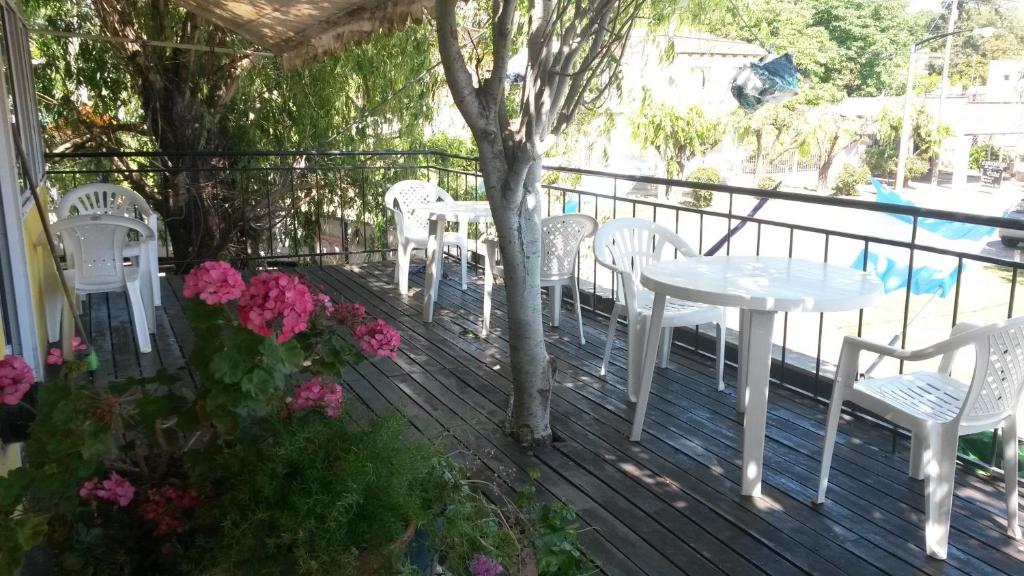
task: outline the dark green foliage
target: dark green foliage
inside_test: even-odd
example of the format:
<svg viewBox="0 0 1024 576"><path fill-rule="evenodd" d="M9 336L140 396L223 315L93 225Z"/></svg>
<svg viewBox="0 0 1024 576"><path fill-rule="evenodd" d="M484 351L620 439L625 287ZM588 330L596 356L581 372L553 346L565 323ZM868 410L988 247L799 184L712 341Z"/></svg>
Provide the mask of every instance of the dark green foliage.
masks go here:
<svg viewBox="0 0 1024 576"><path fill-rule="evenodd" d="M857 165L846 163L841 169L834 184L832 196L843 197L857 195L857 187L866 183L871 174L867 167L862 165Z"/></svg>
<svg viewBox="0 0 1024 576"><path fill-rule="evenodd" d="M701 167L691 172L686 178L687 181L703 183L716 184L721 183L721 174L717 169L710 167ZM713 199L713 192L706 190L694 188L692 191L692 201L695 207L703 209L709 207Z"/></svg>
<svg viewBox="0 0 1024 576"><path fill-rule="evenodd" d="M259 443L238 446L217 459L219 479L210 491L222 495L205 507L197 520L201 532L208 533L189 554L190 569L199 573L236 574L353 574L362 550L385 550L401 538L410 524L421 524L439 515L450 483L449 463L431 443L409 439L410 432L402 419L378 419L367 431L356 430L345 420L330 420L316 414L302 414L277 422L268 422L268 435Z"/></svg>
<svg viewBox="0 0 1024 576"><path fill-rule="evenodd" d="M948 125L940 125L923 107L917 107L911 115L912 128L911 139L912 154L907 158L906 177L908 181L924 174L928 168L928 160L938 154L942 140L951 135L952 131ZM900 134L902 119L898 113L883 109L876 120L877 132L874 140L866 149L865 164L873 175L880 177L890 177L896 174L898 162Z"/></svg>

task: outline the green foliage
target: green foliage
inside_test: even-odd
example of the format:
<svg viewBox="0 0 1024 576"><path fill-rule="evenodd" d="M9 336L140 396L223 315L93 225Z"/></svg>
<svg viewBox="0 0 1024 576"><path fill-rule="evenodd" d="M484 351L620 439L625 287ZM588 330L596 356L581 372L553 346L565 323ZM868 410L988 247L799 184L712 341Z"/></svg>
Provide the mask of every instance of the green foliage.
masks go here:
<svg viewBox="0 0 1024 576"><path fill-rule="evenodd" d="M651 101L648 94L644 96L639 116L633 120L633 137L641 146L654 148L665 162L669 177L678 177L685 173L686 164L696 157L708 153L720 143L724 134L723 124L717 120L707 118L699 106L691 106L682 114L671 106Z"/></svg>
<svg viewBox="0 0 1024 576"><path fill-rule="evenodd" d="M871 174L866 166L847 163L840 170L833 188L832 196L842 197L853 196L857 195L857 187L867 182Z"/></svg>
<svg viewBox="0 0 1024 576"><path fill-rule="evenodd" d="M721 183L721 174L716 168L710 167L702 167L694 170L686 177L686 181L713 184L717 184ZM703 209L711 205L713 198L713 191L693 188L691 200L695 207Z"/></svg>
<svg viewBox="0 0 1024 576"><path fill-rule="evenodd" d="M760 189L770 190L774 190L779 184L780 180L772 176L763 176L756 182L755 186Z"/></svg>
<svg viewBox="0 0 1024 576"><path fill-rule="evenodd" d="M1002 149L989 142L972 145L969 154L969 168L976 170L980 170L984 161L989 160L1002 160L1005 155Z"/></svg>
<svg viewBox="0 0 1024 576"><path fill-rule="evenodd" d="M189 298L185 312L195 338L190 364L198 382L179 381L168 374L107 384L83 385L84 359L66 362L59 380L39 386L36 417L26 448L26 464L0 479L0 564L5 573L16 573L27 550L40 545L58 564L61 573L106 575L131 574L397 574L407 569L406 549L414 527L431 531L434 550L450 560L445 573L468 576L468 560L481 552L502 561L511 576L532 574L522 562L536 556L542 576L588 575L593 569L577 541L572 510L560 503L492 506L461 468L399 418L382 418L356 425L333 411L310 379L314 377L340 401L334 387L350 366L364 360L364 353L352 343L353 326L331 316L321 302L303 330L282 344L273 335L261 337L239 324L236 304L211 305ZM114 471L135 488L129 501L115 503L80 490L86 482L107 480ZM169 490L192 499L187 505L163 495ZM277 295L288 305L293 292Z"/></svg>
<svg viewBox="0 0 1024 576"><path fill-rule="evenodd" d="M968 30L983 28L993 28L993 33L986 37L968 33L954 36L950 64L950 80L952 84L968 87L984 84L987 78L989 61L999 59L1024 59L1024 17L1019 8L1019 0L961 0L957 28ZM932 66L932 72L938 74L942 65L937 62ZM940 41L933 49L941 50L944 44ZM938 16L944 27L945 14Z"/></svg>
<svg viewBox="0 0 1024 576"><path fill-rule="evenodd" d="M391 567L399 565L404 546L387 553L390 546L401 539L410 524L420 525L439 515L450 487L450 464L433 444L412 439L404 420L393 418L378 419L367 430L356 430L346 421L332 421L315 414L306 414L267 423L271 430L261 441L231 449L216 460L220 479L210 490L222 495L197 517L198 529L209 525L212 537L202 540L189 553L190 570L197 573L236 574L355 574L362 550L382 551ZM395 572L382 567L380 573Z"/></svg>
<svg viewBox="0 0 1024 576"><path fill-rule="evenodd" d="M908 14L905 0L800 0L780 3L769 0L692 0L679 12L685 23L716 35L752 42L767 48L771 47L778 53L789 52L793 54L798 68L811 84L833 86L846 95L867 96L898 92L914 32L922 26L921 18Z"/></svg>
<svg viewBox="0 0 1024 576"><path fill-rule="evenodd" d="M938 154L942 141L953 133L948 125L939 125L931 115L922 107L917 107L912 114L912 127L911 142L913 153L907 158L906 176L908 180L921 176L928 170L928 160ZM899 114L883 109L876 120L876 133L873 141L866 150L865 163L872 174L887 177L894 175L897 169L902 118Z"/></svg>

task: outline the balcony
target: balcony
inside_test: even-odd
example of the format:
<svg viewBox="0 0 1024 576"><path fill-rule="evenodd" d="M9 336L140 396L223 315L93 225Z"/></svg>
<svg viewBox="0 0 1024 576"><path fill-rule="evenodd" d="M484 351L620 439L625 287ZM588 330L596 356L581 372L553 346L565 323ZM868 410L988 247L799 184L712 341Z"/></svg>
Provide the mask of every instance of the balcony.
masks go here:
<svg viewBox="0 0 1024 576"><path fill-rule="evenodd" d="M822 315L791 315L778 324L765 451L765 497L753 500L739 496L742 417L735 413L734 365L727 372L725 393L715 390L710 339L700 331L678 329L669 369L657 369L643 441L627 441L633 411L625 393L626 357L621 329L607 376L599 371L614 283L584 246L579 260L587 345L580 345L571 322L547 331L548 352L558 360L558 385L551 408L556 443L528 454L501 431L511 387L502 288L497 285L491 335L478 337L482 299L479 270L465 292L443 280L433 324L419 321L423 274L412 274L410 295L401 297L393 286L386 216L380 205L386 182L410 177L431 179L462 200L482 198L473 160L434 152L292 153L254 154L229 158L220 176L237 191L240 204L263 219L248 227L238 259L251 265L288 268L335 298L365 302L369 312L399 327L404 344L394 365L360 364L347 379L350 413L358 420L398 411L426 436L439 436L481 477L514 486L536 467L543 490L574 505L586 529L581 538L607 574L937 574L1017 574L1024 560L1024 547L1005 536L1002 484L986 478L999 470L984 452L965 453L957 480L948 563L928 559L923 548L923 485L907 477L908 438L899 430L866 414L847 414L841 427L827 505L810 505L816 486L825 412L839 343L845 333L887 342L895 333L907 347L939 339L959 320L987 321L1014 315L1020 262L932 242L924 230L926 219L998 226L1005 220L909 207L711 185L712 205L701 209L685 202L690 183L562 168L549 169L544 214L578 210L602 220L630 214L655 220L679 232L701 252L789 255L852 265L860 250L897 250L908 255L907 285L926 268L952 261L956 278L945 297L894 289L877 309ZM183 319L180 276L166 274L153 354L137 355L122 295L90 296L84 320L101 359L101 379L150 374L162 367L187 373L191 336ZM68 186L89 181L158 178L162 173L159 158L145 154L123 159L116 169L107 156L51 158L50 181ZM655 191L655 199L631 194L640 187ZM878 371L902 369L895 363L878 366ZM769 207L750 214L763 197Z"/></svg>

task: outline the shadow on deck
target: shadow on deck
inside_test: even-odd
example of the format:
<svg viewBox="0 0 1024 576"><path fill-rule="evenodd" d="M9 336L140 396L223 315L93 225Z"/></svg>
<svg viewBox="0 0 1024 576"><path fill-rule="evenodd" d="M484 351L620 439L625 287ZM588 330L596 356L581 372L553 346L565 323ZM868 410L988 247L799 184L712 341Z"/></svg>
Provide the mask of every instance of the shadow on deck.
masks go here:
<svg viewBox="0 0 1024 576"><path fill-rule="evenodd" d="M816 485L825 407L778 386L771 391L765 451L764 496L756 500L739 496L742 419L735 413L734 372L727 373L727 392L715 391L712 360L675 350L669 369L657 369L642 443L627 441L632 412L625 393L626 357L621 329L607 377L599 376L606 320L585 314L586 345L579 346L572 312L564 311L561 329L547 328L548 350L559 362L559 383L552 402L552 425L559 441L528 454L501 432L509 393L508 346L503 295L497 286L492 334L484 341L477 337L482 298L479 278L464 292L449 280L443 282L433 325L419 320L422 274L411 278L411 293L403 298L390 285L392 270L388 263L346 267L302 268L295 271L338 300L365 303L368 313L394 324L402 333L402 347L396 362L369 362L355 368L347 381L347 410L355 419L399 411L423 434L444 437L452 450L474 455L478 474L514 486L524 481L529 468L538 468L543 491L573 503L586 530L580 536L605 573L662 576L674 574L1024 574L1024 544L1006 537L1001 483L958 471L948 562L929 560L924 552L922 483L906 477L908 445L901 440L892 454L892 435L869 422L847 419L840 428L827 504L817 507L810 503ZM86 320L106 378L154 373L161 365L188 374L183 355L192 342L181 311L181 278L169 277L163 281L164 307L159 313L155 352L140 358L134 345L123 296L91 296Z"/></svg>

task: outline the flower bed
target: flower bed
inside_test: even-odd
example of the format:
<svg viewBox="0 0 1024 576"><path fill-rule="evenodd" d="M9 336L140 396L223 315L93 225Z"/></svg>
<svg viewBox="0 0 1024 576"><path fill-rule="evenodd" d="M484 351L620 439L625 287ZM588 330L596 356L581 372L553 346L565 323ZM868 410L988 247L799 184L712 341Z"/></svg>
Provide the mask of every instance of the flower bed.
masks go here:
<svg viewBox="0 0 1024 576"><path fill-rule="evenodd" d="M264 271L247 281L225 262L208 262L194 268L185 280L186 315L196 339L190 361L197 383L179 381L167 373L102 385L84 385L85 361L63 358L59 350L51 350L47 362L61 367L60 378L37 387L36 416L25 451L25 465L0 480L0 573L17 573L28 551L49 561L51 574L408 574L412 569L406 549L413 539L423 542L449 575L590 574L594 568L577 543L574 511L560 502L538 502L529 483L511 500L483 482L474 481L446 456L437 442L421 438L398 416L357 424L345 415L343 377L350 367L373 358L396 359L402 336L383 320L369 318L363 305L335 302L293 275ZM36 378L21 358L9 356L0 361L0 398L5 406L22 405ZM87 352L77 343L76 354Z"/></svg>

